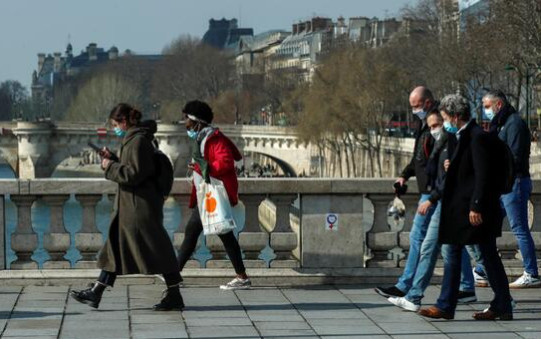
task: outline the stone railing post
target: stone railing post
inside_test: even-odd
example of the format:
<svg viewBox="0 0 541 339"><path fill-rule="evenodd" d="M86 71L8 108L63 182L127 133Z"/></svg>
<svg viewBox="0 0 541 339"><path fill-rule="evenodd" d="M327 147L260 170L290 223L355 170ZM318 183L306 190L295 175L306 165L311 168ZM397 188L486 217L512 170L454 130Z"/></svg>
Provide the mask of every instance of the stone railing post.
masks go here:
<svg viewBox="0 0 541 339"><path fill-rule="evenodd" d="M303 268L361 268L365 266L364 259L365 250L364 241L365 236L362 223L363 199L363 194L310 194L301 195L301 242L302 260L301 264ZM327 227L329 220L332 220L332 227Z"/></svg>
<svg viewBox="0 0 541 339"><path fill-rule="evenodd" d="M271 267L299 267L299 261L295 260L292 255L292 251L299 247L297 235L292 230L290 222L290 209L293 202L297 197L296 195L271 195L270 199L274 204L276 208L275 226L274 227L270 234L270 246L273 250L276 256L276 257L271 263Z"/></svg>
<svg viewBox="0 0 541 339"><path fill-rule="evenodd" d="M399 231L398 236L399 246L403 254L402 258L397 258L398 260L407 258L407 255L409 251L410 241L409 237L413 226L413 221L418 209L418 204L420 196L417 194L408 194L400 197L404 204L406 209L405 214L403 227L400 229L393 229L390 231Z"/></svg>
<svg viewBox="0 0 541 339"><path fill-rule="evenodd" d="M38 236L34 231L32 227L31 208L33 204L37 199L37 196L33 195L12 195L11 198L12 202L17 206L17 212L18 220L16 230L11 236L11 247L18 259L12 263L10 267L12 269L38 269L38 264L30 258L38 245Z"/></svg>
<svg viewBox="0 0 541 339"><path fill-rule="evenodd" d="M391 194L371 194L366 197L372 202L374 209L374 221L372 227L367 235L367 247L371 250L372 257L367 264L368 267L395 267L398 265L396 258L392 258L391 250L398 246L398 235L396 231L391 231L388 222L387 212L389 204L395 196Z"/></svg>
<svg viewBox="0 0 541 339"><path fill-rule="evenodd" d="M239 242L247 260L253 261L247 265L253 265L253 267L260 267L265 264L259 257L262 250L268 245L269 239L269 235L263 231L259 222L259 206L266 197L264 194L251 194L249 195L241 195L240 200L244 203L246 211L245 225L240 234L239 235Z"/></svg>
<svg viewBox="0 0 541 339"><path fill-rule="evenodd" d="M76 200L80 202L83 210L82 215L82 228L75 236L75 247L79 250L82 257L80 261L77 261L76 268L95 268L96 255L103 245L103 235L98 231L96 221L96 207L98 203L103 197L100 195L82 195L76 194Z"/></svg>
<svg viewBox="0 0 541 339"><path fill-rule="evenodd" d="M266 267L266 263L262 260L258 258L261 252L268 244L269 238L268 234L262 230L259 224L258 212L259 206L266 196L262 194L241 195L240 200L244 203L246 214L244 227L238 235L239 243L245 258L244 263L246 267L253 268L261 268ZM224 267L231 267L231 263L225 257L225 250L218 236L212 235L206 237L206 245L213 255L213 259L207 262L207 267L211 268Z"/></svg>
<svg viewBox="0 0 541 339"><path fill-rule="evenodd" d="M4 195L0 195L0 270L2 270L6 269L6 254L7 250L5 244L6 221L5 204L5 197Z"/></svg>
<svg viewBox="0 0 541 339"><path fill-rule="evenodd" d="M531 228L531 233L535 244L541 244L541 194L533 192L531 196L531 201L533 205L533 210L532 212L533 220ZM537 246L537 257L540 258L541 252L541 247Z"/></svg>
<svg viewBox="0 0 541 339"><path fill-rule="evenodd" d="M46 269L70 268L70 261L65 260L64 256L67 252L70 246L70 234L66 231L64 223L64 208L65 202L69 199L69 195L51 195L47 196L43 196L42 199L50 208L50 226L48 234L44 234L43 241L44 250L47 250L50 257L50 260L44 263L43 267Z"/></svg>

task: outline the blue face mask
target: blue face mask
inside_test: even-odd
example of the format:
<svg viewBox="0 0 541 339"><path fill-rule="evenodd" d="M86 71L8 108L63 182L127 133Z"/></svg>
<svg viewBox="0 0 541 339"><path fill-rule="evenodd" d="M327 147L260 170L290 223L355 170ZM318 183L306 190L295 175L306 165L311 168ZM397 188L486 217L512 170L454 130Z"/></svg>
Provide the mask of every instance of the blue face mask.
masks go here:
<svg viewBox="0 0 541 339"><path fill-rule="evenodd" d="M189 129L188 131L187 129L187 134L190 139L194 139L195 140L197 138L198 134L199 133L191 129Z"/></svg>
<svg viewBox="0 0 541 339"><path fill-rule="evenodd" d="M114 130L115 135L119 137L124 137L126 135L126 131L125 131L118 127L115 127Z"/></svg>
<svg viewBox="0 0 541 339"><path fill-rule="evenodd" d="M427 112L423 110L420 111L414 112L412 113L415 115L420 119L423 120L426 118Z"/></svg>
<svg viewBox="0 0 541 339"><path fill-rule="evenodd" d="M444 128L448 133L455 134L458 132L458 127L454 126L449 122L448 121L444 121L444 125L443 123Z"/></svg>
<svg viewBox="0 0 541 339"><path fill-rule="evenodd" d="M486 109L485 107L484 112L485 115L491 122L495 116L494 110L492 108Z"/></svg>

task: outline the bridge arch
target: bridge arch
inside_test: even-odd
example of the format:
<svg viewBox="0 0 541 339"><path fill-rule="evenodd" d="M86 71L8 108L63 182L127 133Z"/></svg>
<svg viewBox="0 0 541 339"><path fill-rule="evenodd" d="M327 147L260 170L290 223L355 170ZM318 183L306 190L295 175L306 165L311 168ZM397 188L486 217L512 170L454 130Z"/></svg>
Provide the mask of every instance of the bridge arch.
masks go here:
<svg viewBox="0 0 541 339"><path fill-rule="evenodd" d="M260 152L250 151L245 151L244 153L246 158L260 164L261 166L260 159L265 158L269 160L274 164L280 169L284 176L289 177L296 177L298 176L294 168L290 164L283 160L279 158L272 155ZM247 168L250 165L248 164Z"/></svg>

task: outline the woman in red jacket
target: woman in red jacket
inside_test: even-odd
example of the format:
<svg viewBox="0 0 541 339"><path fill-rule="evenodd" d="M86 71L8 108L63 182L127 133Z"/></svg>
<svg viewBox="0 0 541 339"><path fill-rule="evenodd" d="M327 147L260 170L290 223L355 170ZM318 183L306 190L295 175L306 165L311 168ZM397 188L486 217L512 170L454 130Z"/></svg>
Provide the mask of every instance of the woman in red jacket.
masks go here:
<svg viewBox="0 0 541 339"><path fill-rule="evenodd" d="M187 166L204 177L209 176L222 181L228 194L231 206L235 206L238 202L238 184L234 161L242 160L242 156L232 141L211 125L213 118L213 113L208 104L195 100L187 103L183 110L188 135L192 142L192 156L193 162ZM185 236L179 252L178 258L181 271L195 250L198 239L203 230L203 226L197 206L196 189L194 184L191 191L190 207L193 211L186 227ZM219 236L223 244L237 274L236 278L219 288L228 290L239 289L246 289L251 287L251 282L246 273L242 258L241 249L232 231Z"/></svg>

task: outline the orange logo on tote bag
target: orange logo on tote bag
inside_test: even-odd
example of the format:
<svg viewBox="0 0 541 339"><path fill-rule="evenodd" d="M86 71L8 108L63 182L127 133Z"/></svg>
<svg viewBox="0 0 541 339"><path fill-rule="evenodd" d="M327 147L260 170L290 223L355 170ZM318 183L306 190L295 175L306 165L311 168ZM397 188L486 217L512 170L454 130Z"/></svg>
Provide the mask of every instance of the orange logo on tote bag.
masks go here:
<svg viewBox="0 0 541 339"><path fill-rule="evenodd" d="M212 197L212 192L207 192L206 194L205 205L205 209L208 213L212 213L216 210L217 204L216 198Z"/></svg>

